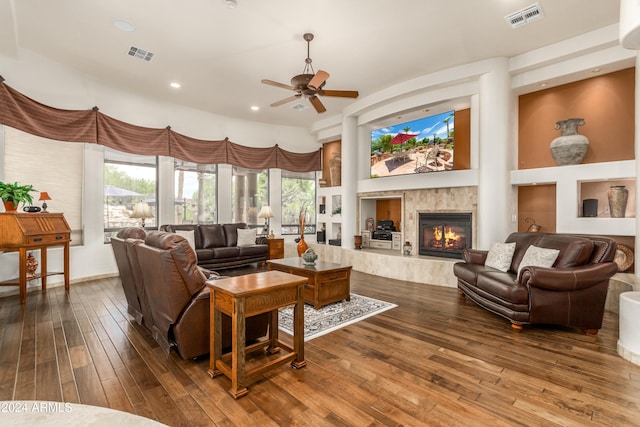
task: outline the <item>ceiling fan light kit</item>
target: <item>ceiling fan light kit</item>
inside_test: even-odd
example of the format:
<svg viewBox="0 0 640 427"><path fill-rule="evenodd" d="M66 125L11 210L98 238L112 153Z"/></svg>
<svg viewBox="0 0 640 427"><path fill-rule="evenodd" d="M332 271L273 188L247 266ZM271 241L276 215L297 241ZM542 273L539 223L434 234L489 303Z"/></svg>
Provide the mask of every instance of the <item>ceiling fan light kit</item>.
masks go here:
<svg viewBox="0 0 640 427"><path fill-rule="evenodd" d="M356 98L359 96L358 91L332 90L325 90L323 89L330 74L324 70L320 70L316 73L313 68L310 56L310 43L313 39L314 35L310 33L304 33L303 38L307 43L307 56L302 73L291 78L290 85L276 82L271 80L264 79L260 82L264 84L295 91L294 95L270 104L273 108L299 99L302 97L307 98L318 114L326 111L325 107L318 96Z"/></svg>

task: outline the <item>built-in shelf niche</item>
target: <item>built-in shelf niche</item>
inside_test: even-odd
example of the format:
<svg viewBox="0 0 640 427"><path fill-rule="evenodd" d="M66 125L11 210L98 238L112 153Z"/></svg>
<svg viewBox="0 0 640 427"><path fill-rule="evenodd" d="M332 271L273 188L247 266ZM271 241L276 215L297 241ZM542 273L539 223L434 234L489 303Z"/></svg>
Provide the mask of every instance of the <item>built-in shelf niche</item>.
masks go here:
<svg viewBox="0 0 640 427"><path fill-rule="evenodd" d="M584 206L584 200L589 199L593 199L597 200L597 215L594 217L605 218L611 218L608 200L608 190L613 186L625 186L628 191L628 199L625 212L625 218L636 218L635 190L636 186L635 179L629 177L628 179L606 180L582 181L578 182L579 188L578 213L578 217L585 217Z"/></svg>

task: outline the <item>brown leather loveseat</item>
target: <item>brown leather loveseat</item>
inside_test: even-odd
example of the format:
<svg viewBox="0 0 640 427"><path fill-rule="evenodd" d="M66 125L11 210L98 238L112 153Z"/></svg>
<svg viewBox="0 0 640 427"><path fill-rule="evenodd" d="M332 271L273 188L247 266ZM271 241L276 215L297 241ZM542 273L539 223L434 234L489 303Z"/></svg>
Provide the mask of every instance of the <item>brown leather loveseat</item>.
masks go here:
<svg viewBox="0 0 640 427"><path fill-rule="evenodd" d="M197 257L198 265L206 269L217 270L266 261L268 253L268 246L261 243L254 237L252 242L245 244L239 244L238 230L249 231L246 223L234 223L230 224L168 224L160 226L160 230L180 234L187 237L187 233L191 233L188 238L193 237L193 244Z"/></svg>
<svg viewBox="0 0 640 427"><path fill-rule="evenodd" d="M511 321L513 329L520 330L524 324L550 324L577 328L588 334L596 334L601 327L609 280L617 271L617 264L613 262L616 250L616 241L605 237L539 233L512 233L506 240L506 244L515 244L512 257L502 264L503 270L485 265L490 251L467 249L463 254L464 261L454 264L454 273L457 279L460 296L469 298L482 307ZM522 260L530 247L537 251L541 248L557 251L557 257L550 267L534 266Z"/></svg>
<svg viewBox="0 0 640 427"><path fill-rule="evenodd" d="M183 237L173 233L158 231L151 231L141 240L142 234L135 234L135 238L118 237L112 240L113 249L120 272L122 283L129 307L128 311L147 328L166 354L168 354L173 346L182 358L189 359L208 354L210 347L210 292L206 284L207 278L202 269L198 267L195 254L188 241ZM246 319L245 340L249 343L254 342L267 335L270 318L270 312ZM229 316L222 315L222 339L224 348L229 348L231 344L232 325ZM214 275L208 280L214 280L218 276Z"/></svg>

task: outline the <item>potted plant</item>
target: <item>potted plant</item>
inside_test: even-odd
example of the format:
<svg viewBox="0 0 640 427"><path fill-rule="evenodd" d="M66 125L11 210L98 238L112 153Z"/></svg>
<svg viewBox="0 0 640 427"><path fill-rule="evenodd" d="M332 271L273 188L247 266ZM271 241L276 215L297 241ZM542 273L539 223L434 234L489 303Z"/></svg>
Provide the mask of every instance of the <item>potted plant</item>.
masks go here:
<svg viewBox="0 0 640 427"><path fill-rule="evenodd" d="M33 200L30 192L36 191L32 185L20 185L16 182L12 183L7 183L0 181L0 199L2 199L4 203L5 209L7 212L12 211L16 211L20 203L31 205Z"/></svg>

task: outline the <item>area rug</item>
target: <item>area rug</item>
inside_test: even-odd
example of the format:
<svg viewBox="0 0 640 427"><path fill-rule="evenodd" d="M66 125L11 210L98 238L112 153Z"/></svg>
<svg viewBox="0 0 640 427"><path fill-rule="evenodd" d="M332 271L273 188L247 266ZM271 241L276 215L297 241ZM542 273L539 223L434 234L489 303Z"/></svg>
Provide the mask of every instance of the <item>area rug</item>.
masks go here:
<svg viewBox="0 0 640 427"><path fill-rule="evenodd" d="M342 301L326 305L317 310L312 305L304 304L305 342L367 318L381 313L398 306L394 304L372 298L362 296L352 293L350 301ZM291 335L293 334L293 305L279 309L279 329Z"/></svg>

